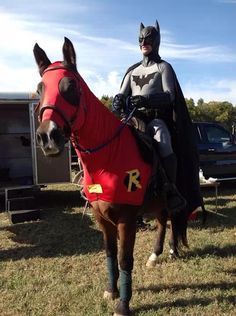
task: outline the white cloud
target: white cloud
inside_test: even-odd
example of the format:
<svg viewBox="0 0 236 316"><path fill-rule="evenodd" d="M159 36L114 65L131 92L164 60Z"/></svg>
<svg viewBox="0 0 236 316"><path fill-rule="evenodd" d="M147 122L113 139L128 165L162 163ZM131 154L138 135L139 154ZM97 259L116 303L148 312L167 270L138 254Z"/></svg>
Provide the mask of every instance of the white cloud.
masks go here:
<svg viewBox="0 0 236 316"><path fill-rule="evenodd" d="M108 74L106 78L104 78L93 73L85 73L84 77L86 81L90 88L97 97L100 98L104 95L113 96L117 94L118 92L121 81L121 78L117 72L113 71Z"/></svg>
<svg viewBox="0 0 236 316"><path fill-rule="evenodd" d="M49 23L36 21L32 19L26 21L22 16L13 15L6 12L0 12L0 74L0 87L1 91L35 91L37 83L40 80L34 60L32 50L36 41L45 50L49 58L53 61L61 59L63 39L65 35L72 39L77 53L77 60L78 68L81 74L87 82L93 92L99 97L105 94L110 96L114 95L118 92L121 80L126 69L130 65L141 58L139 50L136 44L131 44L127 41L111 38L99 37L95 37L75 31L75 28L68 24ZM181 45L174 43L168 37L168 33L164 33L160 53L166 58L182 60L189 60L201 62L231 62L236 61L236 57L224 47L216 46L201 47L200 45ZM204 84L200 86L193 82L182 86L186 97L191 97L195 99L203 98L206 100L228 100L236 104L236 82L227 80L223 81Z"/></svg>
<svg viewBox="0 0 236 316"><path fill-rule="evenodd" d="M195 45L184 45L169 43L165 43L164 40L160 48L160 55L166 56L164 58L180 59L205 62L234 62L236 61L235 53L231 53L227 48L220 46L207 46L203 47Z"/></svg>
<svg viewBox="0 0 236 316"><path fill-rule="evenodd" d="M0 73L2 74L0 77L0 82L1 92L35 92L37 87L38 82L40 81L40 77L36 69L37 68L26 68L28 67L21 68L17 71L13 68L0 64Z"/></svg>
<svg viewBox="0 0 236 316"><path fill-rule="evenodd" d="M231 102L235 107L236 105L236 80L231 80L225 79L217 81L212 79L206 79L201 81L201 84L197 84L192 82L189 82L183 85L182 86L183 92L185 97L188 98L193 98L196 103L200 98L203 98L205 102L214 101L226 101Z"/></svg>

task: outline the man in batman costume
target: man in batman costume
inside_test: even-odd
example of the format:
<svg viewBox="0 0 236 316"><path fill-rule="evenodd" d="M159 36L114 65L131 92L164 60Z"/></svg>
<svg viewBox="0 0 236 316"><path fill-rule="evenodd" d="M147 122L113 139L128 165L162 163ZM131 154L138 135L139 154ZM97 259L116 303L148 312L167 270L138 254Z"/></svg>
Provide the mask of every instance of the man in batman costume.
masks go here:
<svg viewBox="0 0 236 316"><path fill-rule="evenodd" d="M143 55L143 60L130 67L124 76L119 93L113 98L113 112L121 117L128 114L135 108L135 112L134 116L146 123L146 132L153 137L155 146L161 161L163 179L164 183L163 188L169 211L172 212L184 209L189 213L195 210L197 207L202 205L202 198L200 193L199 174L199 164L197 147L194 137L192 123L187 108L183 94L172 66L159 56L160 34L160 30L157 20L154 26L145 26L141 23L140 27L139 42L140 49Z"/></svg>

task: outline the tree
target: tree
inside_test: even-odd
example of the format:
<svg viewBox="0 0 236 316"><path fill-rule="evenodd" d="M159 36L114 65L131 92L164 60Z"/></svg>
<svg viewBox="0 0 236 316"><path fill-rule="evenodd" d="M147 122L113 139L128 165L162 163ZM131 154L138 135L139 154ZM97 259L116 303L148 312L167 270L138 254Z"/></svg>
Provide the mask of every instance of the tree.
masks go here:
<svg viewBox="0 0 236 316"><path fill-rule="evenodd" d="M187 98L185 99L186 103L190 116L193 121L196 121L197 119L197 115L196 110L197 112L197 107L196 107L193 99L192 98L188 99Z"/></svg>
<svg viewBox="0 0 236 316"><path fill-rule="evenodd" d="M111 110L112 106L113 97L109 97L108 95L103 95L101 99L100 100L107 108Z"/></svg>
<svg viewBox="0 0 236 316"><path fill-rule="evenodd" d="M203 99L199 99L194 114L194 120L203 121L214 121L222 123L227 129L231 129L232 125L236 120L236 109L231 103L227 102L223 102L211 101L207 103L204 103Z"/></svg>
<svg viewBox="0 0 236 316"><path fill-rule="evenodd" d="M202 106L204 103L204 101L201 97L197 102L197 106Z"/></svg>

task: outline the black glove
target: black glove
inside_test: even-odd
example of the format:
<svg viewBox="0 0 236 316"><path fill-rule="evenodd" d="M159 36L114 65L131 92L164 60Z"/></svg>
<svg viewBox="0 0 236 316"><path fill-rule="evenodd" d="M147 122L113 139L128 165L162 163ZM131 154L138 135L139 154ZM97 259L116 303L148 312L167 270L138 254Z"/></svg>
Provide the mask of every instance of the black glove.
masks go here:
<svg viewBox="0 0 236 316"><path fill-rule="evenodd" d="M135 108L139 108L146 107L147 105L147 99L144 97L140 95L135 95L137 96L131 96L129 99L129 108L131 111Z"/></svg>
<svg viewBox="0 0 236 316"><path fill-rule="evenodd" d="M119 94L115 95L115 96L113 100L112 107L112 112L119 117L120 116L121 116L124 111L125 107L125 98L123 94Z"/></svg>
<svg viewBox="0 0 236 316"><path fill-rule="evenodd" d="M123 94L119 93L120 94L115 95L112 103L112 111L116 112L120 112L124 110L125 106L125 96Z"/></svg>

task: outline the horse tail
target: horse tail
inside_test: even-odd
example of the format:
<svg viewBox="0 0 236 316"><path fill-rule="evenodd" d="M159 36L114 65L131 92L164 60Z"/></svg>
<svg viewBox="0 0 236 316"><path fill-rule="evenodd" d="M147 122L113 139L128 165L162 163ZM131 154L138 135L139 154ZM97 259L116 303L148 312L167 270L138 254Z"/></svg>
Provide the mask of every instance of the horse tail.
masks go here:
<svg viewBox="0 0 236 316"><path fill-rule="evenodd" d="M182 246L189 248L187 236L188 216L186 210L182 210L182 211L175 212L170 216L172 225L173 241L175 244L173 245L177 250Z"/></svg>

